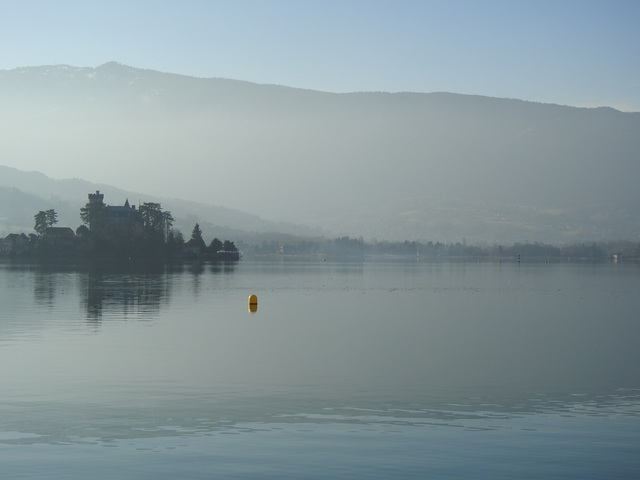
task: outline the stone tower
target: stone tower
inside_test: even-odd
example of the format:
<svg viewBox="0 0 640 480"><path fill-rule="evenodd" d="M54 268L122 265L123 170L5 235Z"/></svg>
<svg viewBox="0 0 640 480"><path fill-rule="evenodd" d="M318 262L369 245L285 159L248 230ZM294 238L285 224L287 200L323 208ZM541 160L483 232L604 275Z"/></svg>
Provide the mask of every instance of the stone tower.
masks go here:
<svg viewBox="0 0 640 480"><path fill-rule="evenodd" d="M95 194L88 193L89 204L89 208L91 213L89 224L89 229L94 232L98 232L101 228L102 218L101 212L105 206L103 201L104 199L104 194L102 194L97 189Z"/></svg>
<svg viewBox="0 0 640 480"><path fill-rule="evenodd" d="M104 194L101 194L99 190L97 190L95 194L88 194L89 202L92 204L104 204L103 200L104 198Z"/></svg>

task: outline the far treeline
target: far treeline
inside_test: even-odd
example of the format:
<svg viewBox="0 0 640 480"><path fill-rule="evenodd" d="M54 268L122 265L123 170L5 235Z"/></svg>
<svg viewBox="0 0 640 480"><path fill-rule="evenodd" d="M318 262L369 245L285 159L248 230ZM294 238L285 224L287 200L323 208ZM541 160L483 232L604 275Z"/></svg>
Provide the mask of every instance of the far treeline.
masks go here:
<svg viewBox="0 0 640 480"><path fill-rule="evenodd" d="M539 242L487 246L469 245L465 242L457 242L453 243L404 241L397 242L381 241L366 242L361 238L353 238L346 236L330 240L293 240L285 245L277 241L266 241L252 247L243 245L244 255L322 255L338 257L364 258L369 257L417 257L430 259L467 260L542 261L616 261L623 259L627 261L640 261L640 243L622 242L579 243L562 246L555 246Z"/></svg>

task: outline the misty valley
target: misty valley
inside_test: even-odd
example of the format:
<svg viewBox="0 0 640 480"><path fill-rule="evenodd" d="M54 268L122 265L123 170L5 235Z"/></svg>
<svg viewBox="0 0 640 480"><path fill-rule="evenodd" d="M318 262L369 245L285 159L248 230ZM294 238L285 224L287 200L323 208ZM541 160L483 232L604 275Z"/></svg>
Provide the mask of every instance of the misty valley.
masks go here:
<svg viewBox="0 0 640 480"><path fill-rule="evenodd" d="M640 229L637 188L640 114L620 112L609 108L584 108L448 93L362 93L336 94L216 78L204 79L145 70L112 62L93 68L58 65L0 71L0 133L4 166L0 166L0 235L31 231L34 212L55 208L62 225L76 225L78 204L84 204L87 192L100 190L121 201L160 203L176 217L175 227L188 234L197 222L207 235L259 245L272 234L332 238L362 238L367 242L409 242L508 246L519 243L562 245L616 241L637 242Z"/></svg>

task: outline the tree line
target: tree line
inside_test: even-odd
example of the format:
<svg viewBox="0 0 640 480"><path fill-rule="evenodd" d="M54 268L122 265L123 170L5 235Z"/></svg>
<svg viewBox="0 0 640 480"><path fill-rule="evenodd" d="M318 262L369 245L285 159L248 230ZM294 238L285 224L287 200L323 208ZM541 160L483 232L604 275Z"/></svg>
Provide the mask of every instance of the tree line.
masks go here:
<svg viewBox="0 0 640 480"><path fill-rule="evenodd" d="M197 222L194 226L189 239L173 226L174 219L170 211L164 211L159 203L143 203L136 212L134 221L125 228L116 228L108 217L105 207L89 202L81 210L80 215L83 225L77 228L73 237L64 238L46 233L58 222L57 213L52 209L40 211L34 216L36 234L29 235L29 252L43 255L63 255L111 256L126 258L153 258L157 259L188 258L193 259L222 258L239 259L239 252L234 242L214 238L207 244L203 238L203 232ZM288 236L274 236L269 240L260 241L256 237L253 244L240 241L240 246L246 256L285 255L320 255L341 258L364 258L368 256L411 257L438 259L472 259L482 260L501 259L517 261L553 261L580 260L596 261L624 258L628 261L640 261L640 243L622 241L581 243L559 246L538 242L519 242L508 245L470 245L466 241L449 243L428 241L366 241L361 237L344 236L332 239Z"/></svg>
<svg viewBox="0 0 640 480"><path fill-rule="evenodd" d="M261 242L260 244L242 246L245 255L324 255L342 258L366 258L367 256L442 259L462 259L487 260L494 259L520 261L558 261L577 260L600 261L610 259L615 255L630 259L640 259L640 243L628 242L604 242L578 243L561 246L556 246L541 242L517 242L510 245L470 245L466 241L445 243L429 241L425 242L411 241L377 241L367 242L361 237L357 238L343 236L332 239L289 239L283 242L275 239Z"/></svg>

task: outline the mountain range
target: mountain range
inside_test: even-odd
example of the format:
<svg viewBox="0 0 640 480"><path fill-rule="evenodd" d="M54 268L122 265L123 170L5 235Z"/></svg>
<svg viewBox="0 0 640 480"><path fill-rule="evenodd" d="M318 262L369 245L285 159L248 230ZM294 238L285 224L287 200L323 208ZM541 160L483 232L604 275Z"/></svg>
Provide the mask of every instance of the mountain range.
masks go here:
<svg viewBox="0 0 640 480"><path fill-rule="evenodd" d="M640 113L623 113L610 108L584 108L448 93L407 93L365 92L338 94L215 78L199 78L139 69L112 62L95 68L58 65L0 71L0 165L36 173L20 184L16 170L0 169L0 185L7 202L0 209L6 231L25 221L31 225L34 212L21 212L16 202L29 203L25 197L8 198L12 194L70 201L76 212L96 185L104 191L107 203L162 200L163 207L178 206L169 199L190 201L179 216L194 218L244 231L281 230L301 234L348 235L368 239L491 242L539 241L554 243L600 240L636 240L640 234L640 196L636 181L640 176Z"/></svg>

